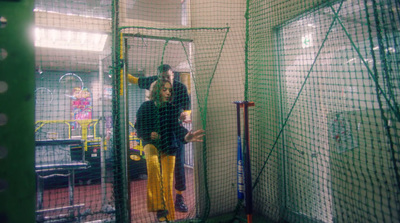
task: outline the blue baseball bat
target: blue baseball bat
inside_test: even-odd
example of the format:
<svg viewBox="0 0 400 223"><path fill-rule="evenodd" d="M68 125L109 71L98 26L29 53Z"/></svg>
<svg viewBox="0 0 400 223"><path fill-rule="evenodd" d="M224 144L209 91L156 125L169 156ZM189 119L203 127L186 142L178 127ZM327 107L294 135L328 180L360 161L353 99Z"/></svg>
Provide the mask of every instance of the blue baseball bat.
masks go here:
<svg viewBox="0 0 400 223"><path fill-rule="evenodd" d="M246 207L247 223L252 223L253 206L252 197L252 183L251 174L250 153L250 145L249 140L250 142L249 131L248 109L249 106L255 106L254 102L243 101L244 107L244 138L245 160L244 170L245 172L245 192L246 200L245 198Z"/></svg>
<svg viewBox="0 0 400 223"><path fill-rule="evenodd" d="M240 102L235 102L237 106L237 125L238 129L237 134L238 138L237 136L237 193L238 199L243 200L244 198L244 179L243 175L244 175L243 161L242 146L241 135L240 116Z"/></svg>

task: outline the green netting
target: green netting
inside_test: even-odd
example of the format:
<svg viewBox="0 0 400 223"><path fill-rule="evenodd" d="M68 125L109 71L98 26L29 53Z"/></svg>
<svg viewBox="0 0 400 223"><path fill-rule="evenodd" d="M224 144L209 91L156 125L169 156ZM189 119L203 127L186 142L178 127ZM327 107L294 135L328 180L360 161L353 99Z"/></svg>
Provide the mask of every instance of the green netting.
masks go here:
<svg viewBox="0 0 400 223"><path fill-rule="evenodd" d="M37 222L157 222L157 211L168 210L167 221L200 222L244 222L251 213L254 222L398 222L400 217L399 177L400 77L399 73L400 5L398 0L332 1L304 0L300 1L260 0L112 0L90 1L36 0L34 6L35 26L32 30L35 44L35 112L35 134L36 218ZM174 73L174 81L170 81L172 91L165 102L160 101L160 96L169 89L169 85L160 81L168 70L157 70L161 64L168 64ZM182 147L187 130L206 130L204 142L189 142ZM246 197L238 197L238 171L251 178L251 182L244 182ZM248 108L248 132L242 108L237 112L236 103L245 100L255 103ZM8 20L11 26L13 17L5 19L0 13L0 33ZM238 169L238 163L250 165L251 173ZM238 144L242 146L243 160L238 162ZM7 78L0 77L0 81L11 83L11 73L6 73ZM161 173L149 173L161 162ZM190 116L182 121L179 116L185 111ZM186 208L181 202L177 190L181 190ZM245 203L252 191L252 204ZM152 131L162 138L151 138ZM9 112L0 106L0 113ZM185 173L185 179L175 177ZM171 181L165 181L168 172ZM14 157L13 163L22 162Z"/></svg>
<svg viewBox="0 0 400 223"><path fill-rule="evenodd" d="M399 1L361 1L303 2L275 4L279 2L264 3L251 1L249 9L250 20L249 81L248 97L258 105L253 113L254 120L262 116L254 125L253 148L263 147L267 150L256 150L252 167L255 178L253 185L257 199L254 203L268 203L267 209L259 209L275 219L284 219L291 222L396 222L399 218L398 146L399 100L398 46L399 36Z"/></svg>
<svg viewBox="0 0 400 223"><path fill-rule="evenodd" d="M132 138L143 144L139 152L132 151L129 157L144 156L145 160L140 167L132 167L129 171L132 178L136 179L145 175L149 178L149 158L146 154L145 144L154 144L158 149L159 155L164 154L186 157L181 161L176 160L176 167L179 162L186 163L190 170L181 169L185 173L175 172L175 175L186 175L187 184L177 177L173 187L177 190L186 191L185 195L192 198L186 199L187 213L183 216L178 214L169 216L168 220L182 218L196 218L196 214L193 210L201 204L209 203L208 188L199 184L197 189L207 196L195 198L193 181L194 154L195 150L190 144L183 145L189 156L179 152L179 146L173 143L182 143L184 132L191 129L197 130L201 128L206 129L208 90L211 86L229 28L188 28L174 29L147 27L127 27L120 27L124 51L125 65L123 71L139 79L137 85L133 83L127 95ZM161 87L164 83L157 88L153 83L159 77L168 77L168 68L159 71L160 64L168 64L174 72L175 81L171 81L173 91L171 95L173 108L159 104ZM165 183L151 193L158 193L146 199L155 201L160 197L166 196L168 190ZM185 110L193 111L192 116L198 116L201 122L192 124L190 116L185 120L179 120L179 114ZM201 181L207 183L207 166L203 164L198 166L201 176ZM198 161L205 162L207 158L207 147L203 146L198 152ZM152 219L153 213L133 211L132 215L144 219ZM160 136L160 140L150 140L150 132L157 132ZM133 187L132 190L146 193L146 187ZM143 208L143 200L130 203L134 206ZM170 209L167 201L162 201L160 209ZM201 214L203 216L207 215L209 211L206 207ZM174 113L171 118L167 113ZM145 103L149 100L155 103ZM181 126L186 129L181 132ZM146 93L143 89L151 90ZM154 86L158 90L152 90ZM172 131L175 135L169 135ZM154 211L153 207L148 209ZM158 92L153 95L153 91Z"/></svg>

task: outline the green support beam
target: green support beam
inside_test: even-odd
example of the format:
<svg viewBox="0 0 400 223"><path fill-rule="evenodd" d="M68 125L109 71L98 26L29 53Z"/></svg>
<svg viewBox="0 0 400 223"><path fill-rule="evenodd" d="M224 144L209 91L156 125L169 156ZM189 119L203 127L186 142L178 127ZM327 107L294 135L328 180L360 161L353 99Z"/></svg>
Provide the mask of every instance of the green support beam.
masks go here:
<svg viewBox="0 0 400 223"><path fill-rule="evenodd" d="M4 223L19 222L35 222L35 176L34 165L35 161L34 144L34 72L35 68L33 38L33 14L34 0L0 0L0 222Z"/></svg>

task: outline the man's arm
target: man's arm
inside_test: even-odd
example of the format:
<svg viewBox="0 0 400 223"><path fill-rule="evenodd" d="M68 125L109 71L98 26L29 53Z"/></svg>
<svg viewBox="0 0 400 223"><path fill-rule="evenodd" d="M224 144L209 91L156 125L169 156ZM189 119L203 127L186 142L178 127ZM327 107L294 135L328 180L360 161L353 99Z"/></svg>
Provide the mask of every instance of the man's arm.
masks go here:
<svg viewBox="0 0 400 223"><path fill-rule="evenodd" d="M128 74L128 81L133 84L138 84L139 88L144 89L145 89L149 90L150 88L151 83L152 83L157 80L158 76L142 77L137 78L130 74Z"/></svg>
<svg viewBox="0 0 400 223"><path fill-rule="evenodd" d="M158 77L159 76L152 76L148 77L140 77L138 81L138 84L139 88L144 89L150 90L150 87L153 82L157 81Z"/></svg>
<svg viewBox="0 0 400 223"><path fill-rule="evenodd" d="M129 82L133 84L138 84L138 82L139 78L132 76L134 75L129 74L127 75L128 81Z"/></svg>

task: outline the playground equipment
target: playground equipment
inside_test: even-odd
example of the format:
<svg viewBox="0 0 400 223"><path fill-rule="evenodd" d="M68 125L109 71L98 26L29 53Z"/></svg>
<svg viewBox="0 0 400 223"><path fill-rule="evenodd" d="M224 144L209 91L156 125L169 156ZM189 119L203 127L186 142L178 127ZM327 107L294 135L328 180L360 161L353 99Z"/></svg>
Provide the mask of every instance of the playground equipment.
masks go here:
<svg viewBox="0 0 400 223"><path fill-rule="evenodd" d="M82 153L81 160L72 160L71 151L71 146L83 144L81 140L66 139L68 140L58 140L36 141L36 160L35 169L37 176L37 208L36 212L37 216L36 218L37 222L42 222L56 220L71 220L79 222L81 221L81 217L85 215L85 213L90 213L90 209L86 210L85 212L81 213L80 209L84 207L84 204L75 204L74 200L75 176L75 171L89 168L90 164L84 160L84 157ZM43 207L44 179L55 177L56 176L63 176L68 178L68 187L69 201L67 206L44 209ZM63 210L68 210L67 214L63 213L49 216L48 213L54 212L58 213Z"/></svg>

